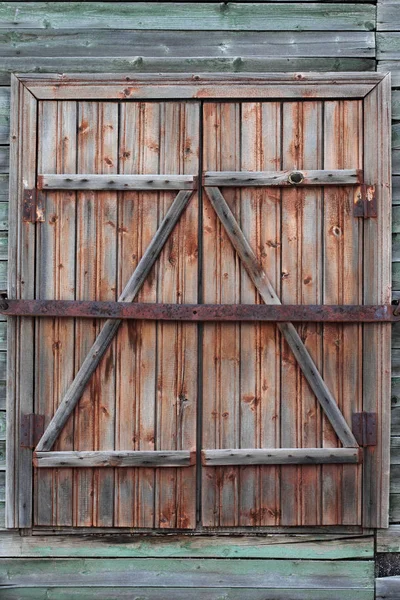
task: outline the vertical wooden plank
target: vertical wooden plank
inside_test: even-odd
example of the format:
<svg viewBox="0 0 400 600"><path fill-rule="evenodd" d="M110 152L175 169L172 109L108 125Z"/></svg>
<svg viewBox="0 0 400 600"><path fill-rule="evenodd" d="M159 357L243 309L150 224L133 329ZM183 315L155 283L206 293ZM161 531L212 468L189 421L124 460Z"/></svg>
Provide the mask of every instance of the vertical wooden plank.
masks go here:
<svg viewBox="0 0 400 600"><path fill-rule="evenodd" d="M77 299L115 299L116 289L116 192L78 192L77 231L77 278L76 287ZM114 342L104 357L83 395L75 411L74 450L114 449ZM80 102L78 116L78 155L77 168L80 173L100 173L115 172L117 168L117 150L118 130L117 103ZM106 472L99 469L77 469L75 474L74 505L74 520L76 526L101 525L113 525L113 471ZM97 319L91 322L77 321L76 329L77 341L75 368L79 368L102 325Z"/></svg>
<svg viewBox="0 0 400 600"><path fill-rule="evenodd" d="M266 448L279 447L279 405L280 383L279 333L276 325L267 323L257 324L241 323L240 328L240 444L242 448ZM279 289L280 273L280 189L267 188L261 189L244 188L241 192L241 228L275 287ZM281 103L266 103L243 103L241 126L241 170L279 170L281 150ZM240 467L240 525L247 526L278 525L279 521L279 468L274 466ZM241 303L258 303L262 302L246 271L241 267Z"/></svg>
<svg viewBox="0 0 400 600"><path fill-rule="evenodd" d="M353 216L354 188L331 188L327 186L324 191L324 304L362 304L362 222ZM324 329L324 377L349 424L353 412L361 411L362 401L362 327L358 325L325 324ZM324 131L324 169L362 168L362 106L360 101L325 102ZM361 467L355 465L337 466L324 465L323 470L323 525L360 523ZM338 447L338 439L325 417L323 423L323 443L325 447Z"/></svg>
<svg viewBox="0 0 400 600"><path fill-rule="evenodd" d="M390 74L364 99L364 159L365 181L367 185L375 185L378 201L378 218L364 220L364 303L377 302L390 303L391 299L391 167L390 140L391 115L390 106L391 83ZM364 351L363 386L363 407L365 411L377 412L378 424L378 446L364 449L363 496L363 526L368 527L388 527L389 463L390 417L390 371L391 329L389 325L365 325L364 327L363 344Z"/></svg>
<svg viewBox="0 0 400 600"><path fill-rule="evenodd" d="M164 323L157 326L158 356L156 446L157 450L195 449L196 441L197 373L197 325L188 323ZM197 302L198 271L198 204L196 195L191 200L160 256L158 276L158 302L187 303ZM171 174L196 174L198 170L199 132L199 103L163 103L161 110L160 128L165 132L161 137L160 158L160 172ZM194 528L196 523L196 467L192 466L184 469L159 469L157 474L156 525L161 528ZM173 194L165 193L161 195L160 218L163 218L173 199Z"/></svg>
<svg viewBox="0 0 400 600"><path fill-rule="evenodd" d="M217 324L208 323L204 325L203 342L203 448L233 448L239 445L239 404L240 330L238 324L221 323ZM240 264L234 250L208 199L204 197L203 220L203 279L205 303L238 303L240 299ZM240 170L240 103L204 103L204 170ZM207 526L235 526L239 524L238 507L238 467L203 468L203 524ZM226 188L223 195L237 219L240 214L240 190Z"/></svg>
<svg viewBox="0 0 400 600"><path fill-rule="evenodd" d="M18 419L16 437L16 446L18 453L18 497L19 527L30 527L32 523L32 450L20 448L18 431L21 415L32 413L34 408L34 318L24 318L17 321L17 330L16 334L18 338L16 371L15 376L18 382L17 397L17 409ZM33 188L36 184L36 138L37 116L37 101L26 88L21 87L20 124L21 129L19 151L18 203L22 200L23 188ZM35 225L28 222L23 222L19 212L16 212L20 218L18 246L16 289L16 296L23 299L34 297L35 231Z"/></svg>
<svg viewBox="0 0 400 600"><path fill-rule="evenodd" d="M156 326L154 322L136 321L122 323L117 336L117 358L118 362L117 391L117 425L116 448L127 450L155 450L156 394ZM121 108L120 144L121 174L159 173L160 133L160 103L122 103ZM121 195L119 215L119 257L118 292L122 290L155 233L159 222L159 199L155 192L127 192ZM118 469L115 518L117 526L145 527L154 528L155 477L154 469L130 469ZM138 295L137 302L157 302L157 280L158 264L156 263Z"/></svg>
<svg viewBox="0 0 400 600"><path fill-rule="evenodd" d="M322 251L321 228L321 190L304 188L282 190L282 270L281 299L284 304L317 304L321 302L321 273ZM286 343L283 343L281 400L281 447L318 447L320 443L319 429L320 411L317 400L310 389ZM322 104L318 102L288 103L283 104L283 151L282 156L284 169L320 169L322 164ZM297 525L318 524L320 520L320 467L308 465L299 467L287 466L281 468L281 503L282 525ZM297 329L318 368L321 362L320 326L316 324L304 324Z"/></svg>
<svg viewBox="0 0 400 600"><path fill-rule="evenodd" d="M46 221L38 226L36 268L36 297L46 299L73 299L75 284L75 192L51 192L46 195L45 207ZM36 319L36 400L35 409L38 414L45 414L48 422L73 378L74 336L74 326L73 319ZM42 172L57 173L74 173L76 166L76 102L40 102L39 110L38 169ZM35 482L35 522L39 525L72 525L72 469L36 471ZM72 450L73 425L72 418L63 430L57 443L56 449Z"/></svg>
<svg viewBox="0 0 400 600"><path fill-rule="evenodd" d="M20 417L17 397L18 383L17 379L18 329L18 319L14 317L7 320L7 425L7 440L13 440L7 449L6 464L6 506L5 525L10 528L19 526L19 513L16 501L18 495L19 443L19 434L18 425ZM22 135L21 108L23 98L22 87L15 75L11 75L11 82L10 151L10 183L8 223L9 227L9 234L8 257L9 261L8 286L8 297L17 299L18 283L17 272L19 237L19 218L21 206L22 192L19 147L20 149Z"/></svg>

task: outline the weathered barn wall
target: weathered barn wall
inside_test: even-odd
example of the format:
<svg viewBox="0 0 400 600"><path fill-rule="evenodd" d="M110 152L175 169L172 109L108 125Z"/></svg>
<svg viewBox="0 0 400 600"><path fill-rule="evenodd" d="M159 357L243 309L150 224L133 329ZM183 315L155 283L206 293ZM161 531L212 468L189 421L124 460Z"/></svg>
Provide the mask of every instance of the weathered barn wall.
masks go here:
<svg viewBox="0 0 400 600"><path fill-rule="evenodd" d="M393 170L394 174L393 213L393 285L400 298L400 0L371 2L359 0L328 3L304 1L211 2L0 2L0 289L6 288L9 94L9 73L14 72L157 72L336 71L393 71ZM373 537L348 539L344 541L305 542L305 546L281 544L281 555L270 543L250 545L254 550L225 548L219 540L219 550L183 548L178 544L162 553L148 547L85 542L76 538L66 541L59 537L49 543L41 538L20 538L16 534L4 533L0 542L4 557L28 557L33 560L56 555L58 561L54 568L68 577L72 558L77 556L91 559L81 567L82 572L102 572L98 586L107 581L107 557L145 559L154 562L162 557L203 558L205 575L208 568L222 570L222 558L263 558L263 573L279 569L273 558L303 559L304 582L294 581L293 588L314 587L314 591L294 592L273 598L337 598L337 593L330 585L341 586L340 598L373 599ZM393 373L391 522L400 524L400 325L393 335ZM4 320L0 325L0 505L2 516L4 511L6 341ZM37 593L6 590L0 598L64 598L60 590L47 591L46 561L41 561ZM230 592L224 591L237 568L227 561L225 579L213 596L205 594L203 598L266 598L259 590ZM378 552L400 553L400 545L395 527L378 537ZM379 597L391 598L400 597L398 580L382 580L378 584ZM325 590L316 588L313 572L325 577ZM70 589L64 597L93 597ZM147 564L160 575L169 566ZM254 564L247 574L257 579L258 566ZM88 585L83 573L76 581L77 586ZM132 592L127 588L118 597L132 598ZM295 569L293 561L287 564L288 575ZM333 583L335 573L341 573L344 578ZM14 565L11 561L9 573L12 581ZM110 597L104 590L95 597ZM33 570L33 563L27 562L26 571ZM269 580L265 575L262 586ZM331 549L336 544L336 555Z"/></svg>

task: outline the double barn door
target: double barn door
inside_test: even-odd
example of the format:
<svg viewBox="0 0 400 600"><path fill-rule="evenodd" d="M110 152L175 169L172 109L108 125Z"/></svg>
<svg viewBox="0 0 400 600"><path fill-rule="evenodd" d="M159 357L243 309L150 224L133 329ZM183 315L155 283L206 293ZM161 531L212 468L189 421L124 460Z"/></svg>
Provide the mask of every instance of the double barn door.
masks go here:
<svg viewBox="0 0 400 600"><path fill-rule="evenodd" d="M31 380L32 413L45 416L45 432L31 455L33 526L153 529L190 529L368 524L368 506L375 503L381 475L381 399L375 395L377 409L365 400L368 378L375 380L372 345L382 361L387 350L388 325L328 322L287 323L254 318L263 305L357 305L384 302L380 296L366 298L366 243L377 246L366 229L372 221L355 216L354 203L360 193L365 154L364 99L340 98L135 100L89 99L45 99L36 101L37 131L35 164L36 224L21 213L22 267L14 298L92 302L88 305L65 304L68 316L14 317L20 358L24 351L33 353L23 378ZM353 430L354 414L370 411L378 421L378 439L373 446L361 448ZM94 302L133 301L131 319L95 317L105 306ZM369 524L379 523L375 507ZM86 309L91 317L72 312Z"/></svg>

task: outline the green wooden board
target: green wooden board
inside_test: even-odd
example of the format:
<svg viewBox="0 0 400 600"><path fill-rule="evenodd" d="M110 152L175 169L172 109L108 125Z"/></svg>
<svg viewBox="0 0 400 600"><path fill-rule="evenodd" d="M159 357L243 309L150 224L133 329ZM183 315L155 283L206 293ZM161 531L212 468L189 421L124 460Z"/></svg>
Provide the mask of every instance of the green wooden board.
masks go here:
<svg viewBox="0 0 400 600"><path fill-rule="evenodd" d="M369 589L373 586L374 570L374 561L318 561L296 560L277 560L193 559L188 560L159 558L135 559L55 559L50 561L46 559L3 559L0 563L0 579L4 589L17 587L115 587L116 583L120 587L128 587L139 588L143 587L210 588L232 588L309 589L324 588L340 590L344 588L353 589Z"/></svg>
<svg viewBox="0 0 400 600"><path fill-rule="evenodd" d="M0 6L0 28L8 30L25 28L36 29L136 29L181 30L244 30L248 31L305 30L362 30L371 31L375 29L375 7L369 4L317 3L231 3L140 2L128 3L88 2L3 2Z"/></svg>
<svg viewBox="0 0 400 600"><path fill-rule="evenodd" d="M37 558L52 557L121 558L125 557L138 558L150 557L161 558L236 558L324 560L365 559L373 557L374 536L312 534L308 535L285 535L239 536L146 536L134 537L127 535L109 535L105 537L71 536L36 536L21 537L17 534L2 535L0 537L0 557L26 557Z"/></svg>

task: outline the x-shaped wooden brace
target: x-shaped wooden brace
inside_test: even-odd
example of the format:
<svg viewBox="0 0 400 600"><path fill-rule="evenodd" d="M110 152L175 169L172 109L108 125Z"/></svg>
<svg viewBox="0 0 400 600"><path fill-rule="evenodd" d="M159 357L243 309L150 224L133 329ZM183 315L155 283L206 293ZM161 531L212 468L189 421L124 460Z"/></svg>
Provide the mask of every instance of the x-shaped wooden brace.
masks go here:
<svg viewBox="0 0 400 600"><path fill-rule="evenodd" d="M49 452L80 398L85 388L120 326L122 320L107 320L81 367L39 442L36 448L37 452ZM277 326L285 338L310 386L344 447L358 447L356 440L339 408L292 323L278 323ZM265 272L262 268L228 206L218 187L205 186L205 190L232 243L255 286L266 304L281 304ZM194 190L186 191L180 190L160 226L119 298L119 302L132 302L138 293L168 238L188 203Z"/></svg>

